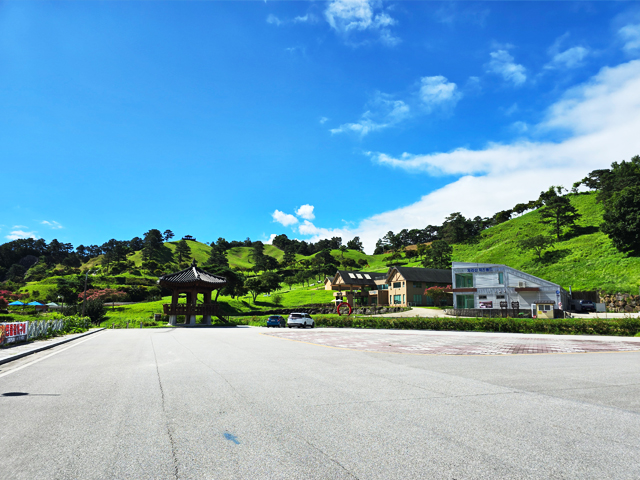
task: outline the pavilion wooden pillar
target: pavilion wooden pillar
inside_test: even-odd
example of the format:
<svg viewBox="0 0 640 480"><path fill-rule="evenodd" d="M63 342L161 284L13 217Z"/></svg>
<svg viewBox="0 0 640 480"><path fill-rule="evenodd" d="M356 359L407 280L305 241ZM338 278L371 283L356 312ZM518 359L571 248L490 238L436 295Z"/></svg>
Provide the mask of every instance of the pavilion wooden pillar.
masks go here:
<svg viewBox="0 0 640 480"><path fill-rule="evenodd" d="M207 310L207 306L211 305L211 298L212 294L211 290L208 290L203 293L204 298L204 302L205 308L203 318L203 323L207 325L211 325L211 315L210 310Z"/></svg>
<svg viewBox="0 0 640 480"><path fill-rule="evenodd" d="M197 289L194 289L191 293L191 298L187 300L190 306L189 319L185 318L185 323L192 325L196 325L196 312L198 293Z"/></svg>
<svg viewBox="0 0 640 480"><path fill-rule="evenodd" d="M179 297L179 293L177 289L172 291L172 298L171 305L172 309L169 311L175 312L175 309L178 304ZM174 313L169 315L169 325L175 326L177 322L177 315Z"/></svg>

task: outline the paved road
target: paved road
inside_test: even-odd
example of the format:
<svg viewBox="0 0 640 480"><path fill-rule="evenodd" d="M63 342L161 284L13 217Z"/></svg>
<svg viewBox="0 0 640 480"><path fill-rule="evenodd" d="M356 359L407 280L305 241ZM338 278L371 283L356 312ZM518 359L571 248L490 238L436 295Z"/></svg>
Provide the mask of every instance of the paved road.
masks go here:
<svg viewBox="0 0 640 480"><path fill-rule="evenodd" d="M558 478L637 479L640 471L640 352L531 355L408 355L347 350L276 338L260 328L224 329L179 329L109 330L0 367L0 446L3 456L0 478L23 479L384 479Z"/></svg>

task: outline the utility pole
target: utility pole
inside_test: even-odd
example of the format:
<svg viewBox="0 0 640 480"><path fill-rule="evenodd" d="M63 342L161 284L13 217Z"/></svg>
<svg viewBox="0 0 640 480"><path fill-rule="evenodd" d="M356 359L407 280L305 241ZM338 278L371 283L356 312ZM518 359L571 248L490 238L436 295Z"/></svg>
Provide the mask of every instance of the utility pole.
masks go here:
<svg viewBox="0 0 640 480"><path fill-rule="evenodd" d="M84 291L83 298L82 313L82 317L86 316L85 315L85 311L86 295L87 285L88 269L85 276Z"/></svg>

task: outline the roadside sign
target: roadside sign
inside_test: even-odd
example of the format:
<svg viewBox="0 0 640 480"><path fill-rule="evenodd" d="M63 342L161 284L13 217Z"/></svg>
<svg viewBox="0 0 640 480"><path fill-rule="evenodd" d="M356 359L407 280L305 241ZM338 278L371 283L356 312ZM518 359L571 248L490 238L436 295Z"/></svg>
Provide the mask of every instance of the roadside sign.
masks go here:
<svg viewBox="0 0 640 480"><path fill-rule="evenodd" d="M28 322L14 322L12 323L0 323L0 344L13 343L17 341L27 341Z"/></svg>
<svg viewBox="0 0 640 480"><path fill-rule="evenodd" d="M559 295L560 294L560 290L556 290L556 295Z"/></svg>

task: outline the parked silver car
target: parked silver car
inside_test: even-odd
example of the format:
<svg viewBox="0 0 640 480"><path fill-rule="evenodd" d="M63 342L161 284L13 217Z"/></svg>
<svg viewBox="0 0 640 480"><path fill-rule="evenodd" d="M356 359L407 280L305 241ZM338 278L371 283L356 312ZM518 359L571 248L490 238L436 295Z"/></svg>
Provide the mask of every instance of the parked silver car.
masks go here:
<svg viewBox="0 0 640 480"><path fill-rule="evenodd" d="M314 320L309 314L305 313L291 313L287 320L287 326L290 328L294 327L303 328L307 327L312 328L314 327Z"/></svg>

